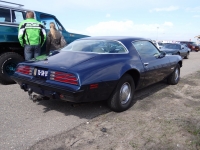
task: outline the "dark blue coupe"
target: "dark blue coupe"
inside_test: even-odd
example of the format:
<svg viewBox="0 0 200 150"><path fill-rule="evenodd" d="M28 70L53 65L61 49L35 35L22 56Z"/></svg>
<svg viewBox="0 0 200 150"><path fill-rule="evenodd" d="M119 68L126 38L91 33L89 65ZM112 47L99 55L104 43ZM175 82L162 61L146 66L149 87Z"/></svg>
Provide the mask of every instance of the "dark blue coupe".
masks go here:
<svg viewBox="0 0 200 150"><path fill-rule="evenodd" d="M113 111L121 112L131 107L134 102L133 96L135 91L142 88L165 79L167 79L168 83L174 85L178 83L180 78L180 67L182 67L182 58L177 55L165 55L165 52L162 52L148 39L132 37L117 37L90 37L77 40L71 43L60 51L56 51L44 60L36 61L29 61L18 64L18 66L12 78L15 81L19 84L24 91L28 91L29 95L34 99L34 95L31 93L36 93L45 97L48 97L52 99L59 99L78 103L79 102L83 102L107 100L110 107Z"/></svg>
<svg viewBox="0 0 200 150"><path fill-rule="evenodd" d="M184 58L187 59L189 58L190 50L189 48L182 44L174 43L167 43L169 44L165 44L164 47L161 48L160 51L164 51L166 54L175 55L179 55Z"/></svg>

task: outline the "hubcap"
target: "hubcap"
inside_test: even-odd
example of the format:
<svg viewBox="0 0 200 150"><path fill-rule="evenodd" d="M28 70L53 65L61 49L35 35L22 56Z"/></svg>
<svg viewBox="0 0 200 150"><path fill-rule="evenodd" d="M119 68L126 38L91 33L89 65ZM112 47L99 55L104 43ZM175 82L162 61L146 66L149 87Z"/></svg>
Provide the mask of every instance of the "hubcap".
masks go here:
<svg viewBox="0 0 200 150"><path fill-rule="evenodd" d="M120 98L121 104L125 104L130 100L131 94L131 87L129 83L127 82L123 84L120 90Z"/></svg>
<svg viewBox="0 0 200 150"><path fill-rule="evenodd" d="M176 68L175 73L175 81L177 81L179 77L179 70L180 69Z"/></svg>
<svg viewBox="0 0 200 150"><path fill-rule="evenodd" d="M16 63L10 62L11 63L7 63L5 67L5 72L9 75L13 75L15 71L15 69L17 65Z"/></svg>

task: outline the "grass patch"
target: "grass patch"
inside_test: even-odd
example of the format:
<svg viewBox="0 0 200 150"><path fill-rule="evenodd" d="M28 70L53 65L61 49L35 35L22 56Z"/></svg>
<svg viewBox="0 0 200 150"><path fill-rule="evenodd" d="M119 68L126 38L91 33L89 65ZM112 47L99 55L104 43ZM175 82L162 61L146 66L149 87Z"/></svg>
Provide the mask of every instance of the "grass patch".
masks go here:
<svg viewBox="0 0 200 150"><path fill-rule="evenodd" d="M137 148L139 146L137 144L131 141L130 143L129 141L129 146L130 144L132 148Z"/></svg>

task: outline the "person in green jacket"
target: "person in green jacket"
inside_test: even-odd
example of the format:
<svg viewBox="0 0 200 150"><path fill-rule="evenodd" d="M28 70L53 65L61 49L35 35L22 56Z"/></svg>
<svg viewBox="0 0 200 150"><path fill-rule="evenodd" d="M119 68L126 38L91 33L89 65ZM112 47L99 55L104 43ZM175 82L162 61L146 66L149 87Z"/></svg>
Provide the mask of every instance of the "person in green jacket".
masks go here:
<svg viewBox="0 0 200 150"><path fill-rule="evenodd" d="M46 33L45 28L41 23L34 19L34 13L31 11L27 11L26 16L26 20L22 21L19 26L19 30L18 37L20 43L23 48L24 46L24 52L25 60L29 60L33 58L35 58L40 55L42 45L43 45L46 39Z"/></svg>

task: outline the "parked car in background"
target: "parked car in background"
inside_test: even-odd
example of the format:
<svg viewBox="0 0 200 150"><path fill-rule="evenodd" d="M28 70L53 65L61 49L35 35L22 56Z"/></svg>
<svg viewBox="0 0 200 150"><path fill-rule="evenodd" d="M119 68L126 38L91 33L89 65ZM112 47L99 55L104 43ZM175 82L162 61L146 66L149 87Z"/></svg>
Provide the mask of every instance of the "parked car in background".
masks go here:
<svg viewBox="0 0 200 150"><path fill-rule="evenodd" d="M134 101L133 99L135 90L137 90L165 79L167 79L168 84L174 85L178 83L180 78L180 67L182 67L182 58L177 55L165 55L165 53L158 50L150 40L142 38L128 37L120 37L117 36L113 37L93 37L83 38L75 41L56 53L43 60L33 61L33 60L25 62L19 63L12 79L17 82L24 91L28 91L31 98L35 101L38 95L32 95L32 92L54 99L58 99L66 101L77 102L83 102L107 100L108 104L112 110L119 112L126 110L133 105Z"/></svg>
<svg viewBox="0 0 200 150"><path fill-rule="evenodd" d="M198 45L194 42L186 41L180 41L179 40L180 44L185 44L192 50L190 51L194 51L198 52L200 49Z"/></svg>
<svg viewBox="0 0 200 150"><path fill-rule="evenodd" d="M159 48L161 49L165 44L166 43L158 42Z"/></svg>
<svg viewBox="0 0 200 150"><path fill-rule="evenodd" d="M161 47L158 43L157 41L153 40L152 41L153 43L159 50Z"/></svg>
<svg viewBox="0 0 200 150"><path fill-rule="evenodd" d="M190 50L185 46L181 44L175 43L169 43L167 44L159 50L166 52L168 54L175 55L179 55L184 58L187 59L189 58Z"/></svg>
<svg viewBox="0 0 200 150"><path fill-rule="evenodd" d="M18 31L19 23L25 19L26 15L26 13L28 9L23 8L23 5L4 1L0 1L1 2L0 7L0 83L5 84L15 83L14 82L10 77L13 74L18 63L24 61L24 50L22 46L20 44L18 40ZM35 19L42 23L45 26L47 34L50 29L49 23L54 22L56 26L56 28L60 31L67 42L68 43L69 43L79 38L86 37L88 37L85 35L77 34L66 31L64 27L54 15L36 11L33 11L35 15ZM45 43L42 49L42 54L45 53L45 47L46 49ZM9 5L11 4L16 6L16 7ZM1 4L5 2L5 5Z"/></svg>
<svg viewBox="0 0 200 150"><path fill-rule="evenodd" d="M188 46L187 44L180 44L184 46L188 49L188 51L192 52L191 51L191 50Z"/></svg>

